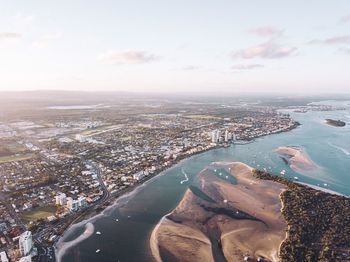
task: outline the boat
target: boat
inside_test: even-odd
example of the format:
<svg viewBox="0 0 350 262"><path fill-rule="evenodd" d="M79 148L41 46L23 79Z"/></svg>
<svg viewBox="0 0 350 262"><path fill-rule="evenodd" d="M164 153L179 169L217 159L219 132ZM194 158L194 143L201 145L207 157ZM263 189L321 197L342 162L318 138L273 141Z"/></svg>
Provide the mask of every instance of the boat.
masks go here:
<svg viewBox="0 0 350 262"><path fill-rule="evenodd" d="M102 250L98 249L97 248L96 253L98 253Z"/></svg>
<svg viewBox="0 0 350 262"><path fill-rule="evenodd" d="M116 219L116 222L120 221L118 220L120 219Z"/></svg>
<svg viewBox="0 0 350 262"><path fill-rule="evenodd" d="M97 235L101 235L101 232L99 231L96 232Z"/></svg>
<svg viewBox="0 0 350 262"><path fill-rule="evenodd" d="M295 176L294 178L295 180L299 180L299 178Z"/></svg>

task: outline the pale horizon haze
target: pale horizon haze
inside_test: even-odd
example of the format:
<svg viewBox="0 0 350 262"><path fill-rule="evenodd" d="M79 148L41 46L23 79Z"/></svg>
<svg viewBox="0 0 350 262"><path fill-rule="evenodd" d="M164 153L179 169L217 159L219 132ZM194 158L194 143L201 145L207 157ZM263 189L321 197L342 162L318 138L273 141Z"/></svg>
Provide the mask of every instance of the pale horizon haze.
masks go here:
<svg viewBox="0 0 350 262"><path fill-rule="evenodd" d="M279 1L275 0L257 1L211 0L143 1L121 1L115 0L91 1L75 0L49 1L45 0L29 1L0 1L0 91L61 90L89 91L169 92L256 93L294 93L307 94L350 93L350 1L346 0L311 0Z"/></svg>

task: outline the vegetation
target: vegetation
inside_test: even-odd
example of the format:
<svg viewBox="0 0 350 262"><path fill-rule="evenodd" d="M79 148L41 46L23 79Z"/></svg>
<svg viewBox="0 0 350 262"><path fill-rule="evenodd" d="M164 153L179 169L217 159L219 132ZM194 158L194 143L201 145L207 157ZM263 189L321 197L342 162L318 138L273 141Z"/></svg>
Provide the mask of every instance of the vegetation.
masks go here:
<svg viewBox="0 0 350 262"><path fill-rule="evenodd" d="M291 182L284 178L271 175L265 172L255 170L255 174L258 178L276 181L284 184L288 187L281 195L281 199L283 203L283 208L282 213L288 225L287 239L282 243L280 251L280 261L350 261L350 199L345 197L324 192L299 184Z"/></svg>
<svg viewBox="0 0 350 262"><path fill-rule="evenodd" d="M24 212L22 215L22 217L25 222L36 221L41 219L45 219L50 216L55 215L57 208L54 206L44 206L46 207L41 207L33 209L34 210Z"/></svg>

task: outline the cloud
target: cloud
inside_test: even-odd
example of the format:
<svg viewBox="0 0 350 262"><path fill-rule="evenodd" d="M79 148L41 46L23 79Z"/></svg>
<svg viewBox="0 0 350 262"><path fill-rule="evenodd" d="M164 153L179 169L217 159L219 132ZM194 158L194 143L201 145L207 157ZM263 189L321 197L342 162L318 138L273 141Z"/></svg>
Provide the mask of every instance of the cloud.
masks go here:
<svg viewBox="0 0 350 262"><path fill-rule="evenodd" d="M346 23L350 22L350 15L346 15L348 16L345 16L340 19L340 23Z"/></svg>
<svg viewBox="0 0 350 262"><path fill-rule="evenodd" d="M284 58L289 56L295 53L297 49L296 47L284 46L274 43L269 41L269 42L264 43L254 46L243 49L233 53L232 56L234 58L253 59L252 58L274 59Z"/></svg>
<svg viewBox="0 0 350 262"><path fill-rule="evenodd" d="M140 64L149 63L160 59L161 58L155 55L144 51L128 50L122 51L110 50L98 56L98 60L114 64Z"/></svg>
<svg viewBox="0 0 350 262"><path fill-rule="evenodd" d="M309 44L327 44L331 45L338 44L350 44L350 35L345 35L341 36L337 36L324 39L321 40L317 39L310 41Z"/></svg>
<svg viewBox="0 0 350 262"><path fill-rule="evenodd" d="M33 47L41 49L41 48L45 48L52 42L61 38L62 36L62 34L60 33L55 33L51 34L44 35L37 41L32 43Z"/></svg>
<svg viewBox="0 0 350 262"><path fill-rule="evenodd" d="M338 50L344 54L350 55L350 48L341 48Z"/></svg>
<svg viewBox="0 0 350 262"><path fill-rule="evenodd" d="M26 24L31 23L35 20L35 16L31 15L25 15L21 13L23 12L17 12L14 17L14 19L21 22Z"/></svg>
<svg viewBox="0 0 350 262"><path fill-rule="evenodd" d="M11 32L0 32L0 40L13 39L17 39L22 37L22 35L17 33Z"/></svg>
<svg viewBox="0 0 350 262"><path fill-rule="evenodd" d="M263 68L265 66L261 64L238 64L231 67L231 68L235 70L250 70L259 68Z"/></svg>
<svg viewBox="0 0 350 262"><path fill-rule="evenodd" d="M260 27L254 28L248 31L259 36L264 37L269 37L282 36L283 34L283 30L278 29L272 26L264 26Z"/></svg>
<svg viewBox="0 0 350 262"><path fill-rule="evenodd" d="M187 71L192 71L202 69L202 67L201 66L189 65L190 66L186 66L181 69Z"/></svg>

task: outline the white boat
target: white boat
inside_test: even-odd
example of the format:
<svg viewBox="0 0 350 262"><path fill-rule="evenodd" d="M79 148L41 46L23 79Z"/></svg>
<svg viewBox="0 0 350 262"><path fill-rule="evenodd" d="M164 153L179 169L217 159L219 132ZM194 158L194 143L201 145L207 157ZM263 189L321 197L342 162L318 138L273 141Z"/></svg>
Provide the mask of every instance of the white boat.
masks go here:
<svg viewBox="0 0 350 262"><path fill-rule="evenodd" d="M295 176L294 178L295 180L299 180L299 178Z"/></svg>
<svg viewBox="0 0 350 262"><path fill-rule="evenodd" d="M98 253L102 250L98 249L97 248L96 253Z"/></svg>
<svg viewBox="0 0 350 262"><path fill-rule="evenodd" d="M101 232L99 231L96 232L97 235L101 235Z"/></svg>
<svg viewBox="0 0 350 262"><path fill-rule="evenodd" d="M116 222L120 221L118 220L120 219L116 219Z"/></svg>

